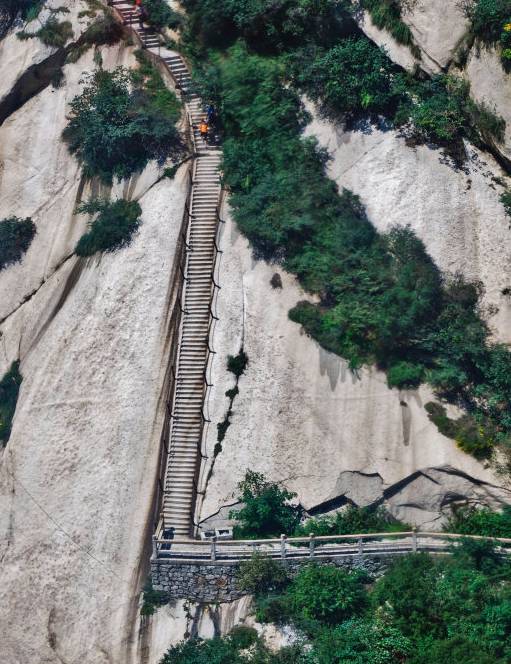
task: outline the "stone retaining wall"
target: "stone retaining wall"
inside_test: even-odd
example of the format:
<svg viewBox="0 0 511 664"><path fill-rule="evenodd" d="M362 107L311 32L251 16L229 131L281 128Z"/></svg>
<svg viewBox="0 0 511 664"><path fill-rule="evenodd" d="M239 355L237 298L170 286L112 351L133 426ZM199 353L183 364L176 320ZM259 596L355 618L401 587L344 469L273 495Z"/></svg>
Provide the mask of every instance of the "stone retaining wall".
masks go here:
<svg viewBox="0 0 511 664"><path fill-rule="evenodd" d="M151 576L154 589L167 593L170 599L187 599L198 602L224 602L238 599L247 593L241 592L236 588L235 579L239 562L213 561L192 561L166 560L159 559L151 561ZM380 576L388 566L395 556L388 555L364 555L352 557L316 558L314 560L321 564L335 565L349 569L363 569L374 577ZM286 560L285 564L291 576L297 573L300 567L311 562L310 558L295 560Z"/></svg>

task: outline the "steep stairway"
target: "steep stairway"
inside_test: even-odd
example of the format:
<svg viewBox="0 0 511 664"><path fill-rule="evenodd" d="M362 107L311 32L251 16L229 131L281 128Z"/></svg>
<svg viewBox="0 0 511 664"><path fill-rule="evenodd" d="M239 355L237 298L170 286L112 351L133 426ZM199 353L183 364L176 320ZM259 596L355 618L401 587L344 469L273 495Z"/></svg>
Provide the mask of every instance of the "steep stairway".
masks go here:
<svg viewBox="0 0 511 664"><path fill-rule="evenodd" d="M161 46L161 36L153 30L140 26L131 4L122 0L114 0L112 4L126 23L132 27L147 50L161 59L178 85L191 122L195 155L192 174L192 185L186 237L187 246L183 290L181 296L182 313L179 344L175 374L175 387L171 415L171 427L162 504L163 528L178 537L192 537L196 484L201 458L201 444L204 419L204 401L206 389L206 373L209 351L209 335L216 254L216 242L221 185L219 172L221 153L219 146L205 141L200 134L198 125L205 116L201 99L193 92L191 78L186 63L178 53Z"/></svg>

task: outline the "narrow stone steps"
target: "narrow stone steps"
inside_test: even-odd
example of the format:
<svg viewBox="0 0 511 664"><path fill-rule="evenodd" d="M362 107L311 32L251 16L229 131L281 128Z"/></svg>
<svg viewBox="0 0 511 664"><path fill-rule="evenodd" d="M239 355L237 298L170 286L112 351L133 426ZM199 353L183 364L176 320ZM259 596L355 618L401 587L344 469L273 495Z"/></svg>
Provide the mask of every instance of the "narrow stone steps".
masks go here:
<svg viewBox="0 0 511 664"><path fill-rule="evenodd" d="M217 252L215 248L218 222L218 207L221 193L220 168L222 154L219 146L203 140L197 126L205 116L202 102L193 89L193 82L185 61L179 54L167 51L161 59L179 86L192 123L192 134L195 156L192 177L192 192L187 232L188 245L184 267L185 282L181 299L184 310L181 320L177 360L175 365L176 379L173 399L170 411L172 415L168 445L169 452L165 474L162 513L165 529L173 529L176 536L188 537L192 535L193 509L195 498L195 483L201 457L202 432L204 420L203 410L206 387L204 376L209 355L208 344L213 286L212 280ZM124 0L112 0L113 5L123 18L133 29L146 47L155 49L161 45L161 35L148 26L140 26L133 6Z"/></svg>

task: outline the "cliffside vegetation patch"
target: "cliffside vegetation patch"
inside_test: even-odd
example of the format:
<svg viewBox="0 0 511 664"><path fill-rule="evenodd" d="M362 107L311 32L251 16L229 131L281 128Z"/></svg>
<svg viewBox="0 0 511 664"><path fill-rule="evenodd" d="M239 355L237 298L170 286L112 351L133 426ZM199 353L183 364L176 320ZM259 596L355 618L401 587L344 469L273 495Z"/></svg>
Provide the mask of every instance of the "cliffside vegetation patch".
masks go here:
<svg viewBox="0 0 511 664"><path fill-rule="evenodd" d="M502 63L507 71L511 66L511 0L478 0L472 1L468 0L464 5L466 14L471 21L471 29L473 34L478 41L483 44L495 46L499 47Z"/></svg>
<svg viewBox="0 0 511 664"><path fill-rule="evenodd" d="M255 617L260 621L294 627L296 644L271 652L261 637L243 627L224 637L207 640L194 639L173 646L161 660L161 664L245 664L437 664L441 662L461 664L503 664L511 658L510 563L498 556L489 542L466 542L455 548L452 556L434 557L424 553L407 555L396 559L381 578L375 579L365 572L312 563L301 568L292 578L278 561L262 561L261 556L255 556L240 567L238 583L245 587L247 582L255 596Z"/></svg>
<svg viewBox="0 0 511 664"><path fill-rule="evenodd" d="M28 249L36 233L36 226L30 217L23 219L14 216L0 220L0 270L20 261Z"/></svg>
<svg viewBox="0 0 511 664"><path fill-rule="evenodd" d="M231 192L230 201L238 227L249 238L257 256L280 263L297 276L305 289L320 296L319 304L299 303L289 315L325 348L346 358L353 369L372 363L387 372L390 386L409 389L428 381L440 396L461 406L473 419L488 451L497 442L507 442L511 433L511 355L505 345L493 344L479 309L481 285L467 283L458 275L442 275L410 228L394 228L383 234L377 233L356 196L345 190L340 192L324 172L328 157L311 138L302 139L301 132L309 119L297 93L304 89L330 112L353 118L384 115L419 139L448 146L456 156L467 137L482 144L485 133L501 135L504 124L487 109L474 103L464 82L446 75L424 80L415 79L395 67L380 50L354 30L345 15L336 18L341 35L334 38L315 13L307 18L308 4L299 5L304 13L296 29L310 21L311 30L298 47L282 22L290 9L286 2L274 23L268 4L248 5L258 19L270 12L268 20L258 31L258 42L242 16L226 14L226 4L215 10L207 0L186 0L191 16L185 37L196 63L196 82L204 97L216 103L224 136L224 179ZM218 44L220 26L224 27L227 41L246 35L225 51L205 50L204 45ZM272 41L268 35L272 30L280 36ZM314 40L319 33L325 41Z"/></svg>
<svg viewBox="0 0 511 664"><path fill-rule="evenodd" d="M22 381L22 377L19 371L19 361L15 361L11 366L8 372L4 375L0 381L0 444L4 446L7 444L11 433L12 423L16 407L20 386Z"/></svg>
<svg viewBox="0 0 511 664"><path fill-rule="evenodd" d="M370 14L372 21L378 28L387 30L398 43L408 46L413 54L417 59L421 59L421 53L419 48L415 42L411 31L407 24L401 19L402 10L400 0L361 0L362 7L367 10Z"/></svg>
<svg viewBox="0 0 511 664"><path fill-rule="evenodd" d="M182 16L168 5L164 0L144 0L144 6L148 16L147 23L151 25L158 30L165 28L177 29L182 23Z"/></svg>
<svg viewBox="0 0 511 664"><path fill-rule="evenodd" d="M276 538L283 534L299 537L313 535L343 535L360 533L397 532L411 530L410 526L395 519L382 507L358 507L350 504L335 514L321 517L303 519L304 515L303 509L296 502L297 495L276 483L267 480L263 474L248 470L245 476L238 486L239 494L237 499L245 505L239 510L232 510L229 517L239 521L234 528L234 537L238 539L249 538Z"/></svg>
<svg viewBox="0 0 511 664"><path fill-rule="evenodd" d="M111 252L128 245L141 223L140 216L142 211L140 206L137 202L120 199L113 202L99 199L93 199L80 205L77 212L96 216L89 224L89 231L80 238L75 251L78 256L90 256L98 252Z"/></svg>
<svg viewBox="0 0 511 664"><path fill-rule="evenodd" d="M74 35L71 22L66 20L60 22L56 16L60 13L69 13L69 9L65 7L50 10L50 14L45 23L35 32L30 32L23 30L16 33L17 38L24 40L32 38L39 38L45 45L57 48L62 48Z"/></svg>
<svg viewBox="0 0 511 664"><path fill-rule="evenodd" d="M120 67L112 72L99 69L87 77L84 91L72 100L70 121L63 134L70 151L81 161L86 177L98 176L107 184L115 177L121 179L143 169L149 160L154 159L163 164L168 157L177 158L183 154L184 147L175 124L180 116L180 105L175 95L165 86L160 74L143 53L138 53L139 68L132 72Z"/></svg>
<svg viewBox="0 0 511 664"><path fill-rule="evenodd" d="M223 420L217 424L217 442L214 449L214 459L222 450L222 441L224 440L227 430L230 425L230 421L233 411L232 409L235 397L239 394L239 379L246 369L248 362L248 357L242 347L238 354L234 356L229 355L227 361L227 368L229 372L233 373L236 379L234 387L226 391L225 395L229 400L229 405Z"/></svg>
<svg viewBox="0 0 511 664"><path fill-rule="evenodd" d="M43 3L39 0L0 0L0 38L4 36L8 29L11 27L17 16L19 16L24 20L26 20L36 16Z"/></svg>

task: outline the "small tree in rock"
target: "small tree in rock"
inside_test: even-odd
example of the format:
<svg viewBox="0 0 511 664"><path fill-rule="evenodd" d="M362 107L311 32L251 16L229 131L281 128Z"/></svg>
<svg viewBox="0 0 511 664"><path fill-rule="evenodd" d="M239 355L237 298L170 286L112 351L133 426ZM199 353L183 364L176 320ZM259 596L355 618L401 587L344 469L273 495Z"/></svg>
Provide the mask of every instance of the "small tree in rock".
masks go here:
<svg viewBox="0 0 511 664"><path fill-rule="evenodd" d="M284 533L293 533L300 520L302 512L301 507L290 503L297 495L274 483L267 481L263 474L247 470L244 480L237 484L240 492L239 500L244 503L244 507L230 512L230 517L237 519L239 523L234 529L234 537L239 538L277 537Z"/></svg>

